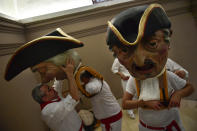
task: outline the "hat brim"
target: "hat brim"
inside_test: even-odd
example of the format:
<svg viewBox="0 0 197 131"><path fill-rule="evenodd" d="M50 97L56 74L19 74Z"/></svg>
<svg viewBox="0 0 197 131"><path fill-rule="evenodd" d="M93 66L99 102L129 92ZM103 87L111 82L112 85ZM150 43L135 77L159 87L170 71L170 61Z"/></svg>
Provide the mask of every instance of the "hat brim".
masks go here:
<svg viewBox="0 0 197 131"><path fill-rule="evenodd" d="M145 7L147 6L141 6L133 8L131 8L121 13L112 20L112 22L108 22L108 30L109 28L108 35L109 42L110 40L115 38L112 36L116 36L120 42L121 43L125 44L123 45L131 46L136 45L143 37L152 35L154 32L160 29L169 28L171 27L170 21L169 20L164 9L163 8L160 4L152 4L146 8Z"/></svg>
<svg viewBox="0 0 197 131"><path fill-rule="evenodd" d="M37 39L33 40L22 46L15 52L9 61L6 67L5 76L5 80L9 81L19 74L21 72L26 69L26 68L31 67L47 59L65 51L70 49L82 47L83 45L83 43L71 37L67 37L51 36L44 36Z"/></svg>

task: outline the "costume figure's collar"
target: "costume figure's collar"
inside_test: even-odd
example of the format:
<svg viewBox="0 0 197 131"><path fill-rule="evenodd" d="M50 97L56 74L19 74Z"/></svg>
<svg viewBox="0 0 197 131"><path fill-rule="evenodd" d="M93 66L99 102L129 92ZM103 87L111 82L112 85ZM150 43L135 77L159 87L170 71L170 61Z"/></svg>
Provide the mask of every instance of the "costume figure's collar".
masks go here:
<svg viewBox="0 0 197 131"><path fill-rule="evenodd" d="M76 68L74 72L74 77L76 75L79 69L82 65L82 62L80 62Z"/></svg>
<svg viewBox="0 0 197 131"><path fill-rule="evenodd" d="M156 76L153 78L158 78L159 77L165 72L166 68L164 67L160 73Z"/></svg>
<svg viewBox="0 0 197 131"><path fill-rule="evenodd" d="M85 72L83 71L88 71L90 73L96 78L101 79L99 80L103 80L103 76L94 69L88 66L82 66L80 65L78 69L77 67L77 69L74 76L75 76L75 79L77 86L82 93L83 94L87 97L89 97L89 98L95 95L95 94L92 95L85 90L81 82L80 77L81 73Z"/></svg>

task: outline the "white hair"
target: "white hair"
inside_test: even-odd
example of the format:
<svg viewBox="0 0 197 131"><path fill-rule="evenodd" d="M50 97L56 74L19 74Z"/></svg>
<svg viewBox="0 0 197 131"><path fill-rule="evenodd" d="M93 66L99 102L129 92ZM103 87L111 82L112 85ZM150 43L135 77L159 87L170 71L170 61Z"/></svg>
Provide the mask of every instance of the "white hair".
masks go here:
<svg viewBox="0 0 197 131"><path fill-rule="evenodd" d="M64 65L65 67L66 61L70 56L74 61L75 63L75 70L77 68L81 61L81 59L78 53L75 51L71 49L72 50L68 50L55 56L50 58L44 61L49 62L51 62L56 65L59 66L60 66Z"/></svg>

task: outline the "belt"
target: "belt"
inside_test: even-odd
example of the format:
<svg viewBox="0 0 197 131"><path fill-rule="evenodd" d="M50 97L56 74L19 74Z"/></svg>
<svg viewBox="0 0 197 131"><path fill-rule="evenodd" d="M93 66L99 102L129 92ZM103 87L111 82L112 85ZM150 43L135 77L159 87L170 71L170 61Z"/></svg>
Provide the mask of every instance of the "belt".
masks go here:
<svg viewBox="0 0 197 131"><path fill-rule="evenodd" d="M113 116L103 119L100 120L102 124L106 125L105 126L106 131L110 131L110 124L121 119L122 117L122 111L119 112L119 113Z"/></svg>
<svg viewBox="0 0 197 131"><path fill-rule="evenodd" d="M175 127L177 131L181 131L179 126L178 125L174 119L168 126L164 127L156 127L150 126L146 124L140 120L140 124L146 128L154 130L161 130L172 131L172 127L174 126Z"/></svg>

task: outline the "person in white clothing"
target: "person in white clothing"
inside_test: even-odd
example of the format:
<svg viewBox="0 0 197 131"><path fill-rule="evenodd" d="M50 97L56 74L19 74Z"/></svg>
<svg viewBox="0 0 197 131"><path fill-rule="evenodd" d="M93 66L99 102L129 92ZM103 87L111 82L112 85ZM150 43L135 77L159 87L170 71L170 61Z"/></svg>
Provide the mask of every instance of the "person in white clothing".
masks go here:
<svg viewBox="0 0 197 131"><path fill-rule="evenodd" d="M129 72L131 76L129 80L123 97L122 104L123 109L133 109L138 108L139 112L139 131L185 131L181 121L178 109L180 106L181 99L185 97L190 95L193 91L193 86L187 81L179 77L175 74L165 69L166 62L168 58L168 51L170 44L170 37L172 33L171 28L171 23L167 16L165 11L160 4L151 4L149 5L144 5L132 7L122 12L116 16L108 23L107 38L107 43L110 49L114 52L114 56L116 56L121 64L124 65ZM136 93L138 97L138 100L133 100L132 98Z"/></svg>
<svg viewBox="0 0 197 131"><path fill-rule="evenodd" d="M89 98L91 102L93 110L94 113L96 118L101 121L101 123L102 131L121 131L122 112L120 106L111 91L109 86L106 81L105 81L94 76L94 75L87 71L83 71L85 72L81 73L80 78L83 84L83 88L91 95Z"/></svg>
<svg viewBox="0 0 197 131"><path fill-rule="evenodd" d="M9 81L19 74L24 70L28 68L31 68L33 72L37 72L40 76L40 80L42 84L38 86L32 90L32 96L34 100L40 103L42 111L41 110L42 117L46 124L55 131L80 131L84 130L82 126L82 121L74 109L80 98L78 93L78 89L74 77L74 73L81 64L81 59L77 52L71 49L76 48L84 46L82 42L70 36L65 33L58 27L56 30L46 35L39 38L33 40L18 48L11 58L6 67L5 79ZM48 86L47 87L47 83L55 79L58 80L62 80L67 79L68 81L69 94L66 98L62 98L60 85L56 80L55 85L56 90Z"/></svg>
<svg viewBox="0 0 197 131"><path fill-rule="evenodd" d="M165 131L165 128L171 129L171 128L175 131L184 131L184 128L180 118L179 111L180 103L178 102L179 103L174 102L171 106L166 104L162 102L160 102L159 85L157 78L151 78L141 81L140 82L141 86L140 87L140 92L139 99L135 101L133 100L132 102L127 99L129 99L136 95L138 91L137 92L136 82L135 80L132 76L128 81L128 83L126 89L126 94L123 101L124 101L123 108L133 108L138 108L140 119L139 130L142 131L156 131L153 129L161 130ZM186 80L182 79L173 73L169 71L167 71L167 76L168 98L172 97L174 93L180 92L189 85L186 81ZM148 128L144 126L148 125ZM129 102L130 104L127 103Z"/></svg>
<svg viewBox="0 0 197 131"><path fill-rule="evenodd" d="M121 83L123 88L124 93L126 90L126 86L129 78L132 77L129 73L127 69L121 64L120 63L117 58L115 58L111 69L113 73L119 75L121 79ZM180 77L184 79L188 79L188 71L186 70L181 66L174 61L172 59L168 58L166 64L166 68L167 70L172 72L179 76ZM129 115L130 115L131 118L135 118L132 108L131 110L127 110Z"/></svg>
<svg viewBox="0 0 197 131"><path fill-rule="evenodd" d="M123 90L124 93L126 90L126 86L129 78L133 76L130 76L130 75L127 69L121 64L120 63L117 58L115 58L113 64L112 63L112 67L111 69L113 73L118 75L118 77L119 75L121 79L121 83ZM127 111L128 115L129 113L130 118L135 119L135 117L134 113L132 109L128 110Z"/></svg>
<svg viewBox="0 0 197 131"><path fill-rule="evenodd" d="M189 76L189 74L187 70L185 69L180 65L171 59L169 58L167 59L166 68L167 70L171 71L180 77L187 80Z"/></svg>
<svg viewBox="0 0 197 131"><path fill-rule="evenodd" d="M52 87L51 87L46 84L41 84L35 87L32 91L32 95L34 99L35 100L40 104L41 110L41 116L42 118L50 128L51 129L55 131L80 131L84 130L83 127L82 122L78 114L75 109L75 106L78 104L79 100L78 92L73 90L78 87L70 87L70 92L75 92L74 94L70 93L66 97L65 99L62 95L62 80L58 80L57 82L56 78ZM70 80L75 78L69 78L70 77L66 78Z"/></svg>
<svg viewBox="0 0 197 131"><path fill-rule="evenodd" d="M40 103L41 108L41 112L42 118L46 123L49 127L55 131L80 131L84 130L82 122L78 114L75 110L75 107L78 103L80 99L78 90L74 77L74 72L76 67L75 63L79 64L80 59L77 60L79 61L74 61L75 57L80 57L74 53L77 53L73 51L71 52L69 51L64 53L59 54L43 62L32 67L33 72L34 71L39 72L40 76L41 76L42 84L38 86L32 90L32 95L34 99L35 100L39 103ZM59 81L65 79L69 80L68 81L69 94L64 99L62 96L62 82ZM50 87L45 84L46 83L54 79L54 78L58 80L57 82L55 79L54 86L53 84L54 89ZM66 61L64 65L62 66L57 66L57 63L61 61ZM67 59L65 60L61 59L63 58ZM68 58L68 52L69 52L69 56Z"/></svg>

